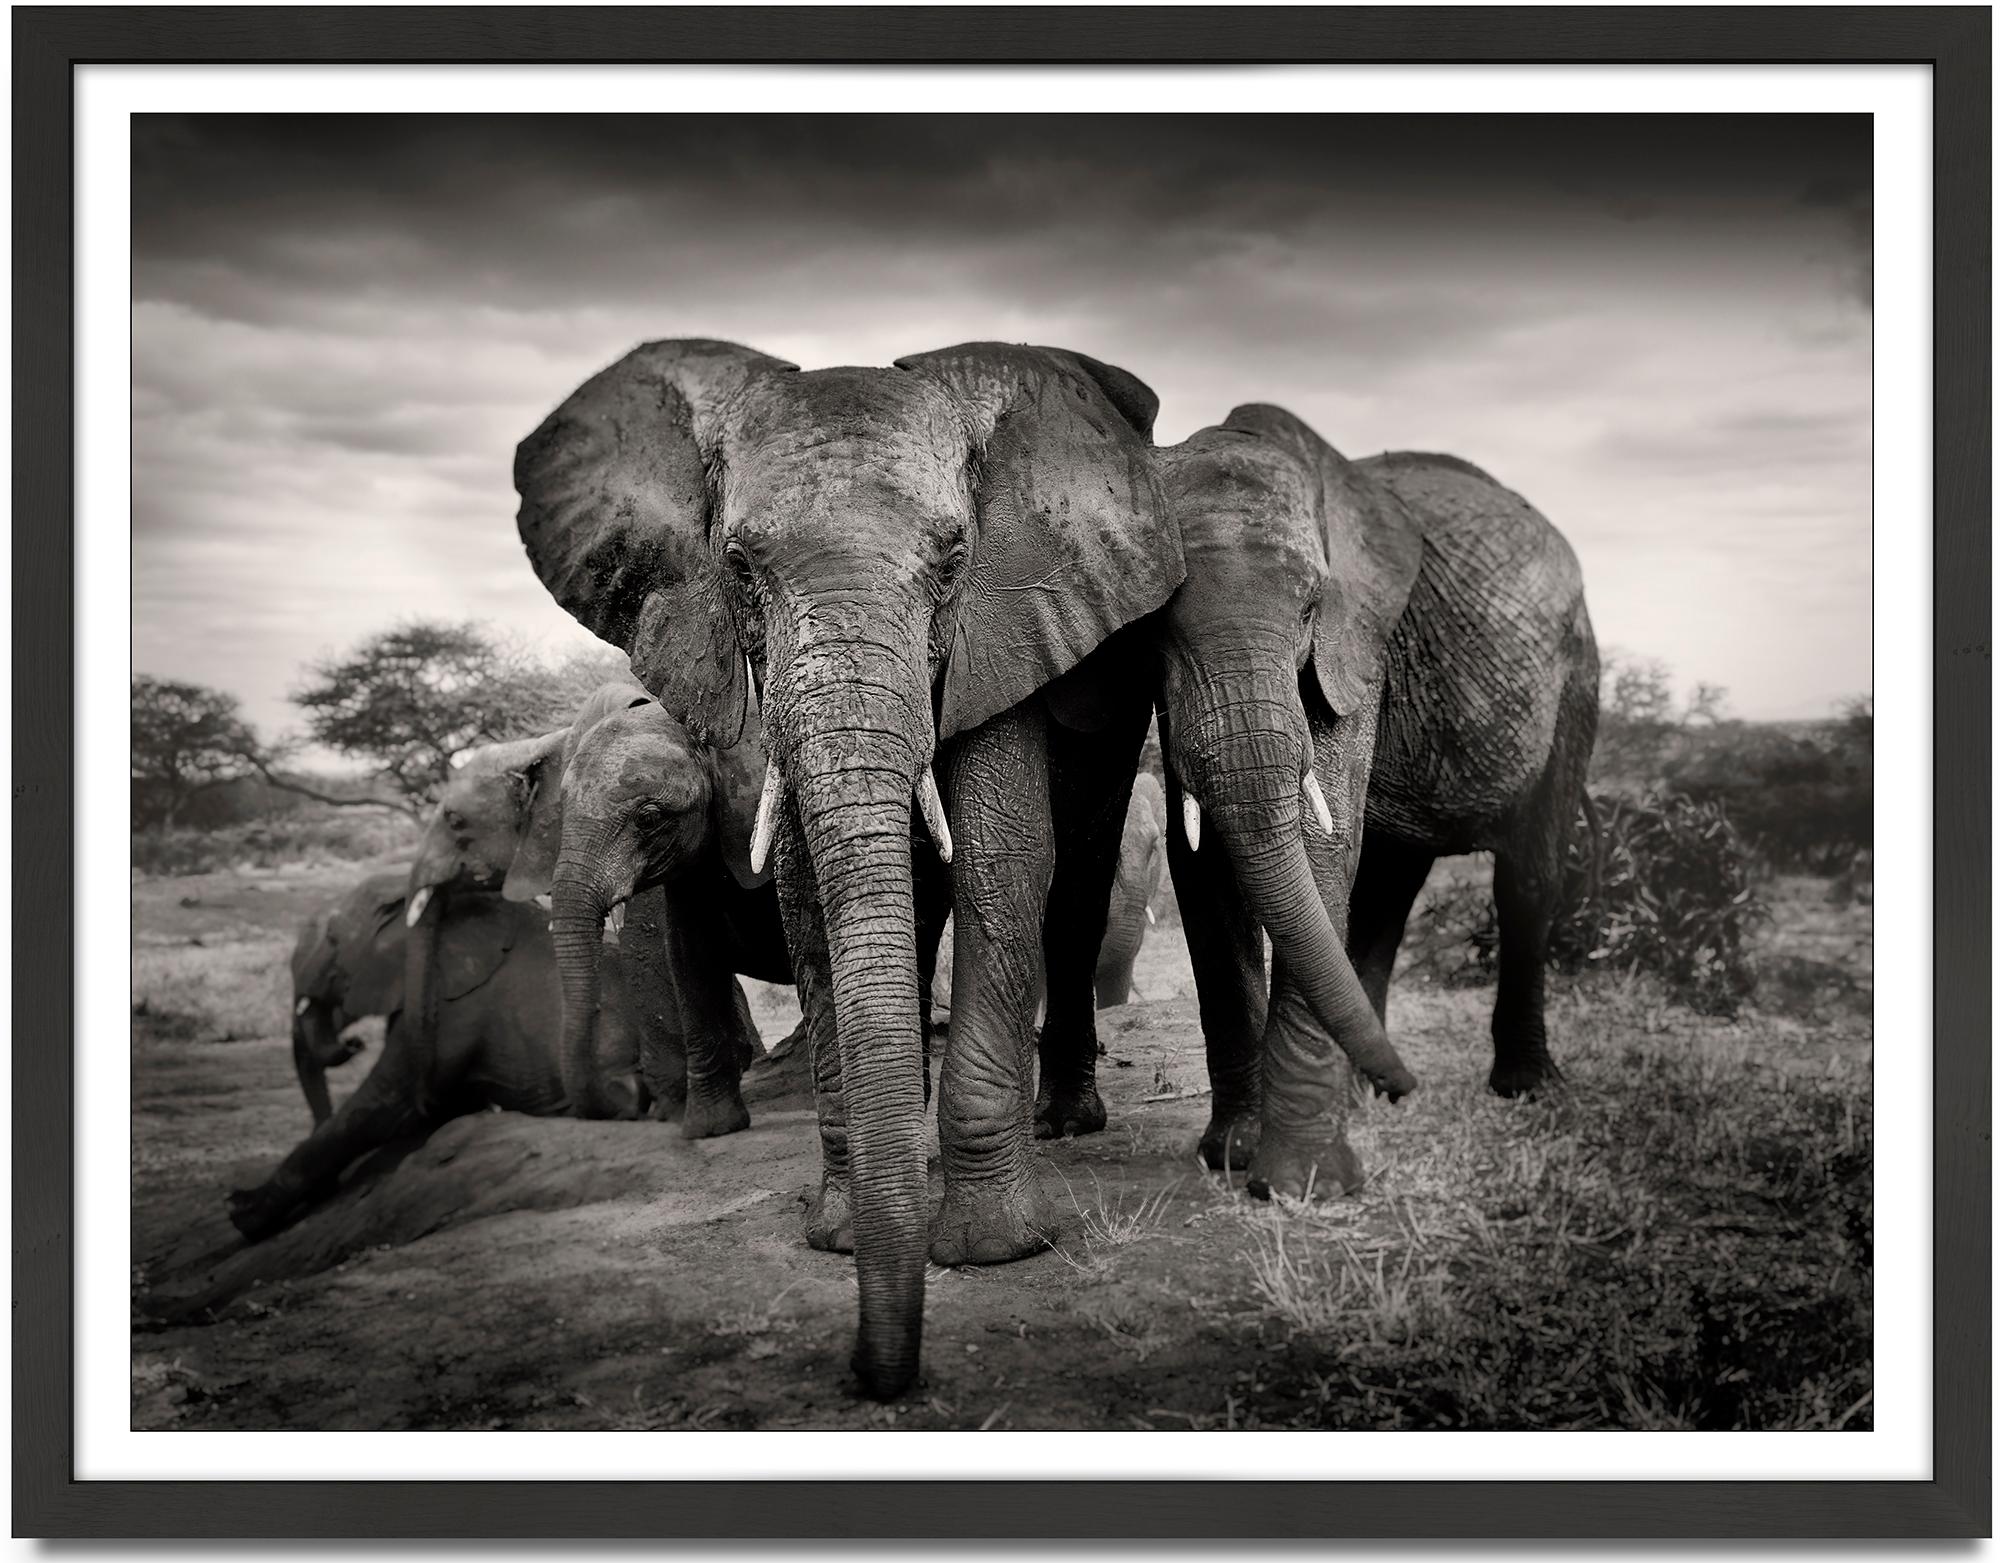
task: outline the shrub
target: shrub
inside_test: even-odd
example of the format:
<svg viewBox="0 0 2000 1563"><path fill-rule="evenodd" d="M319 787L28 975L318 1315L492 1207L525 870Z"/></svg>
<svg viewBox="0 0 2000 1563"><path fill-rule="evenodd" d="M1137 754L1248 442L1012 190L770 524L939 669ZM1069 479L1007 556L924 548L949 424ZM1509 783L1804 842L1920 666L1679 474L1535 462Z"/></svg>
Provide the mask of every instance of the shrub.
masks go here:
<svg viewBox="0 0 2000 1563"><path fill-rule="evenodd" d="M1722 805L1671 793L1654 793L1638 801L1599 796L1597 841L1582 827L1573 834L1566 862L1564 899L1551 932L1548 964L1571 974L1592 968L1648 972L1660 978L1677 1000L1702 1013L1732 1016L1756 986L1747 935L1766 913L1749 880L1747 857ZM1455 878L1431 896L1420 921L1417 957L1448 983L1489 981L1498 967L1498 926L1486 884Z"/></svg>
<svg viewBox="0 0 2000 1563"><path fill-rule="evenodd" d="M209 829L172 829L138 832L133 835L133 870L147 876L188 875L249 867L267 869L298 863L355 862L414 854L419 826L406 815L378 810L329 810L316 814L291 814L275 819Z"/></svg>

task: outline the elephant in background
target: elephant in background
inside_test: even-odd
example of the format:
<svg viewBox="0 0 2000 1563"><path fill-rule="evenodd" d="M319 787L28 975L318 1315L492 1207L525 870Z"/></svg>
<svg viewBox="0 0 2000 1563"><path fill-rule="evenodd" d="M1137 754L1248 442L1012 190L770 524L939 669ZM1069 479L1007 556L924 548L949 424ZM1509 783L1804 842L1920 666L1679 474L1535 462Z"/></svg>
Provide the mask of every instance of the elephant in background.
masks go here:
<svg viewBox="0 0 2000 1563"><path fill-rule="evenodd" d="M554 946L540 908L509 903L497 895L458 894L429 912L437 1015L429 1050L416 1048L406 1009L392 1010L380 1055L360 1085L257 1187L231 1192L229 1217L246 1239L262 1240L334 1190L347 1167L374 1150L463 1114L490 1106L542 1116L563 1111L565 1097L554 1044L561 1022ZM400 980L412 931L406 925L406 874L372 875L349 894L338 914L374 931L368 939L344 944L334 959L346 968L348 992L389 992ZM615 949L608 951L597 1028L600 1090L636 1104L638 1025Z"/></svg>
<svg viewBox="0 0 2000 1563"><path fill-rule="evenodd" d="M752 868L772 862L809 1033L824 1173L806 1223L814 1247L855 1250L860 1305L856 1368L865 1391L885 1399L906 1390L918 1372L925 1264L1005 1261L1045 1246L1056 1217L1031 1165L1031 1063L1037 948L1047 955L1052 1010L1095 1052L1089 995L1130 788L1148 715L1135 638L1118 633L1161 606L1181 578L1181 551L1151 454L1152 392L1128 373L1074 353L977 343L899 360L894 367L811 370L726 342L672 339L644 344L577 389L517 450L518 533L543 584L584 626L628 651L638 678L701 742L733 748L758 698L769 762L753 824ZM937 1097L944 1200L933 1219L926 1177L918 943L955 905L955 1009Z"/></svg>
<svg viewBox="0 0 2000 1563"><path fill-rule="evenodd" d="M377 876L356 886L302 921L291 959L293 998L291 1026L293 1057L300 1085L315 1125L326 1122L332 1112L325 1072L359 1053L361 1042L344 1034L359 1019L396 1016L402 1010L404 975L401 895L385 900Z"/></svg>
<svg viewBox="0 0 2000 1563"><path fill-rule="evenodd" d="M1505 972L1494 1020L1494 1089L1514 1093L1552 1076L1541 1016L1541 962L1566 832L1574 818L1595 726L1596 658L1576 560L1561 536L1520 498L1452 458L1397 456L1353 464L1282 408L1250 405L1161 455L1188 559L1186 581L1158 623L1160 697L1172 832L1168 854L1197 981L1215 1105L1200 1149L1211 1167L1248 1164L1251 1191L1296 1196L1358 1189L1363 1172L1346 1138L1336 1043L1363 1077L1392 1099L1416 1086L1383 1031L1388 961L1432 855L1495 847ZM1261 935L1273 945L1267 989ZM1370 976L1356 973L1350 938Z"/></svg>
<svg viewBox="0 0 2000 1563"><path fill-rule="evenodd" d="M736 1132L751 1122L739 1090L742 1068L762 1051L736 974L778 984L794 981L770 872L751 867L753 823L767 761L753 726L728 750L701 744L642 687L630 679L607 682L588 697L566 733L560 759L532 788L523 835L503 892L511 899L550 895L563 998L562 1075L579 1116L612 1116L618 1104L602 1095L596 1063L603 922L615 907L628 906L621 941L628 967L646 966L660 1012L649 1017L642 1044L642 1069L658 1118L679 1108L683 1134L691 1140Z"/></svg>
<svg viewBox="0 0 2000 1563"><path fill-rule="evenodd" d="M1165 798L1160 782L1149 773L1141 771L1135 780L1121 839L1117 873L1102 946L1092 980L1098 1009L1124 1005L1130 998L1134 966L1154 917L1151 906L1166 871Z"/></svg>

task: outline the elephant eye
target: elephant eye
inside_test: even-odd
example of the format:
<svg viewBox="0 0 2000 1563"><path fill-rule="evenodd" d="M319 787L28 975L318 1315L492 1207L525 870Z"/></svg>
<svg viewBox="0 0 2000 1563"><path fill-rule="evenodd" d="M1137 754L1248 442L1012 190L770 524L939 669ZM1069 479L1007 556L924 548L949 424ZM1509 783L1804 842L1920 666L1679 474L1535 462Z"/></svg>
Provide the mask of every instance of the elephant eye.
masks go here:
<svg viewBox="0 0 2000 1563"><path fill-rule="evenodd" d="M754 584L754 566L748 551L739 540L732 538L724 545L723 556L733 574L746 590Z"/></svg>
<svg viewBox="0 0 2000 1563"><path fill-rule="evenodd" d="M967 560L969 551L963 539L958 539L951 544L939 562L936 579L939 595L948 594L955 585Z"/></svg>

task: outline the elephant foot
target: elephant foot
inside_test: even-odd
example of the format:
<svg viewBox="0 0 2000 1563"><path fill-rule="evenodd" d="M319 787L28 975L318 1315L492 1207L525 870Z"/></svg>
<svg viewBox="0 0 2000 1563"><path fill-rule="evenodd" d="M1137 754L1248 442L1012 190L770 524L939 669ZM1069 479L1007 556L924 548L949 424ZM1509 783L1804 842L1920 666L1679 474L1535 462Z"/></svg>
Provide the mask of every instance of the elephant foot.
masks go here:
<svg viewBox="0 0 2000 1563"><path fill-rule="evenodd" d="M948 1267L976 1264L994 1264L1027 1257L1050 1246L1059 1224L1053 1207L1031 1174L1014 1183L947 1179L944 1199L932 1222L929 1254L933 1263Z"/></svg>
<svg viewBox="0 0 2000 1563"><path fill-rule="evenodd" d="M1248 1192L1259 1199L1281 1196L1299 1199L1330 1198L1358 1192L1365 1180L1361 1164L1340 1126L1334 1125L1309 1136L1266 1128L1252 1157L1247 1180Z"/></svg>
<svg viewBox="0 0 2000 1563"><path fill-rule="evenodd" d="M1251 1166L1261 1138L1261 1121L1256 1109L1228 1109L1218 1107L1213 1113L1199 1143L1199 1152L1206 1166L1213 1171L1241 1171Z"/></svg>
<svg viewBox="0 0 2000 1563"><path fill-rule="evenodd" d="M734 1081L709 1090L698 1089L690 1092L682 1119L682 1135L691 1140L718 1137L738 1132L751 1126L750 1116Z"/></svg>
<svg viewBox="0 0 2000 1563"><path fill-rule="evenodd" d="M1504 1098L1515 1098L1545 1096L1564 1088L1564 1076L1544 1048L1505 1058L1497 1057L1489 1074L1489 1090Z"/></svg>
<svg viewBox="0 0 2000 1563"><path fill-rule="evenodd" d="M229 1219L243 1237L251 1243L263 1241L286 1226L293 1209L292 1202L276 1194L268 1184L257 1188L231 1190L227 1197Z"/></svg>
<svg viewBox="0 0 2000 1563"><path fill-rule="evenodd" d="M854 1248L851 1194L846 1179L824 1172L821 1186L806 1213L806 1240L811 1248L828 1252L852 1253Z"/></svg>
<svg viewBox="0 0 2000 1563"><path fill-rule="evenodd" d="M1086 1081L1073 1085L1060 1085L1053 1088L1045 1081L1039 1089L1035 1110L1034 1131L1036 1139L1068 1138L1100 1132L1107 1126L1107 1112L1093 1081Z"/></svg>

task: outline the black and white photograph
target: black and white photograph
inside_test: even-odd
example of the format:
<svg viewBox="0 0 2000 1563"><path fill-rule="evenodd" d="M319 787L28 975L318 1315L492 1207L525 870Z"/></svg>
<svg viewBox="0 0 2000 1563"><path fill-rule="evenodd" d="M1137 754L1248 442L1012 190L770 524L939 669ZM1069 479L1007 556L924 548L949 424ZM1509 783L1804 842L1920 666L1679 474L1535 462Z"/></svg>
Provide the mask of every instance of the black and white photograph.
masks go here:
<svg viewBox="0 0 2000 1563"><path fill-rule="evenodd" d="M1868 114L659 113L139 114L131 115L131 1428L140 1431L1871 1431L1875 1426L1874 139Z"/></svg>

